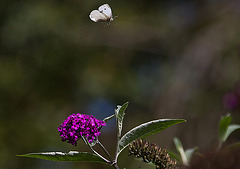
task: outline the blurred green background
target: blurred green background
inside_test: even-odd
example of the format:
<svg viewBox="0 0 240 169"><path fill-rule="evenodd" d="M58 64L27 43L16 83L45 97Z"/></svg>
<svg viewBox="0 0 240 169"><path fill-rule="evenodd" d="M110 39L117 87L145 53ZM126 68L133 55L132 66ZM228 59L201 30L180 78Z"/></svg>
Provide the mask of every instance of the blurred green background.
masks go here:
<svg viewBox="0 0 240 169"><path fill-rule="evenodd" d="M115 106L130 101L125 117L123 129L124 133L137 125L141 123L160 118L185 118L187 123L174 126L162 132L146 138L149 140L171 150L175 150L172 139L176 136L180 138L186 148L197 146L203 151L215 142L217 137L217 127L220 116L228 112L233 113L234 123L240 123L239 109L240 91L239 83L240 75L240 0L234 0L138 0L126 1L67 0L35 1L1 0L0 5L0 135L0 168L9 169L75 169L112 168L101 164L52 162L41 160L16 157L16 154L23 154L31 152L54 151L63 151L67 152L71 150L90 151L80 140L77 147L62 142L58 133L57 128L67 116L75 112L91 114L100 119L114 113ZM108 3L117 17L109 26L105 24L92 22L89 18L89 13L104 3ZM115 147L115 140L114 119L103 130L100 140L113 155ZM138 161L132 156L128 157L126 149L120 157L119 162L120 168L151 168ZM235 140L240 138L238 131L229 138Z"/></svg>

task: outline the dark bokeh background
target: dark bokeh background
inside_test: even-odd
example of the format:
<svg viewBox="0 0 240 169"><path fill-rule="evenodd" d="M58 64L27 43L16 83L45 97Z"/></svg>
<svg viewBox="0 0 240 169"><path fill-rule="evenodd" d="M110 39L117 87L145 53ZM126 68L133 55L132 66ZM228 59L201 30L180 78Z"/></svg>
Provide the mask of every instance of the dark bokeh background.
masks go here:
<svg viewBox="0 0 240 169"><path fill-rule="evenodd" d="M217 127L220 116L228 112L232 112L235 123L240 123L239 108L240 89L239 85L240 73L240 0L150 0L114 1L78 0L24 1L14 0L10 1L1 0L0 5L0 145L0 168L9 169L75 169L112 168L103 164L50 162L42 160L21 158L14 155L32 152L51 151L67 151L71 150L90 151L80 140L77 148L62 142L57 132L57 128L67 116L74 112L91 114L100 119L114 113L115 105L130 101L124 121L124 132L141 123L160 118L182 118L187 119L187 123L172 127L147 139L171 150L175 150L172 140L175 136L179 137L186 148L197 146L203 151L215 142L217 137ZM96 9L104 3L108 3L112 6L113 14L119 16L109 25L92 22L88 16L92 9ZM114 120L104 129L100 139L113 154L115 146ZM127 149L121 155L119 161L120 168L139 168L155 168L146 166L132 157L127 157ZM229 138L235 140L239 139L239 131Z"/></svg>

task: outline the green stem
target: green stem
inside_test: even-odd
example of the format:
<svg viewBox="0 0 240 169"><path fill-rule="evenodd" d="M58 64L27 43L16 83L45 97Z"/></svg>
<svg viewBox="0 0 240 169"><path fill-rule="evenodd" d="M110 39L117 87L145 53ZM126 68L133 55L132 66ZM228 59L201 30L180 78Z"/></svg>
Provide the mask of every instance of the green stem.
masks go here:
<svg viewBox="0 0 240 169"><path fill-rule="evenodd" d="M109 153L106 149L101 143L98 139L97 142L100 146L104 152L109 158L112 162L113 162L113 161Z"/></svg>
<svg viewBox="0 0 240 169"><path fill-rule="evenodd" d="M118 151L119 145L120 137L117 136L117 138L116 151L114 161L115 162L117 162Z"/></svg>
<svg viewBox="0 0 240 169"><path fill-rule="evenodd" d="M117 131L117 140L116 147L116 151L115 155L114 160L113 162L117 164L118 153L119 147L119 143L121 135L118 128L118 120L117 115L116 113L116 117Z"/></svg>
<svg viewBox="0 0 240 169"><path fill-rule="evenodd" d="M85 137L83 137L83 139L89 146L92 151L101 158L108 163L112 165L115 169L119 169L119 168L115 160L112 160L111 156L110 155L104 146L101 144L99 140L97 140L97 142L108 157L109 157L110 161L105 158L101 155L95 150L93 148Z"/></svg>
<svg viewBox="0 0 240 169"><path fill-rule="evenodd" d="M91 150L97 155L101 158L108 163L110 163L111 165L112 162L106 159L96 151L91 147L93 146L90 146Z"/></svg>
<svg viewBox="0 0 240 169"><path fill-rule="evenodd" d="M118 165L116 164L118 163L113 163L112 165L115 169L119 169Z"/></svg>
<svg viewBox="0 0 240 169"><path fill-rule="evenodd" d="M217 154L220 150L222 146L222 142L220 141L219 141L216 151Z"/></svg>
<svg viewBox="0 0 240 169"><path fill-rule="evenodd" d="M115 169L119 169L119 168L115 160L112 160L112 159L109 153L106 149L101 143L99 140L97 142L105 153L109 158L111 162L111 164Z"/></svg>
<svg viewBox="0 0 240 169"><path fill-rule="evenodd" d="M95 150L93 148L90 144L88 140L86 139L88 138L82 137L85 142L86 143L87 143L91 150L97 155L101 158L108 163L112 164L113 162L108 160L101 155Z"/></svg>
<svg viewBox="0 0 240 169"><path fill-rule="evenodd" d="M108 157L109 157L110 161L109 161L111 164L115 169L119 169L119 168L115 160L112 160L112 159L109 153L106 149L101 143L98 139L97 142L99 144L101 148ZM96 153L96 152L95 151L95 153Z"/></svg>

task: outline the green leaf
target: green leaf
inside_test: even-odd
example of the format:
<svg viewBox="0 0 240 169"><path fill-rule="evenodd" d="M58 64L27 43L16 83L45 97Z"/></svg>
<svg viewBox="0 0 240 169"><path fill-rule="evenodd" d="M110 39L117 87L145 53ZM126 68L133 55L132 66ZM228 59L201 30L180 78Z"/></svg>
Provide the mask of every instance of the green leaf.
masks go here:
<svg viewBox="0 0 240 169"><path fill-rule="evenodd" d="M226 136L228 128L229 124L230 125L232 118L230 114L225 115L227 116L222 117L219 123L219 131L218 136L219 142L220 144L226 141L227 137Z"/></svg>
<svg viewBox="0 0 240 169"><path fill-rule="evenodd" d="M223 141L224 143L232 132L238 129L240 129L240 125L236 124L233 124L229 125L225 134L223 138Z"/></svg>
<svg viewBox="0 0 240 169"><path fill-rule="evenodd" d="M179 138L175 137L173 140L177 150L180 151L178 150L183 149L182 143L181 142Z"/></svg>
<svg viewBox="0 0 240 169"><path fill-rule="evenodd" d="M108 121L115 117L115 114L112 115L107 117L102 120L106 122Z"/></svg>
<svg viewBox="0 0 240 169"><path fill-rule="evenodd" d="M219 123L219 131L218 140L219 138L218 148L219 150L222 146L222 145L227 139L232 132L238 129L240 129L240 125L236 124L230 124L232 119L231 115L229 114L225 115L227 116L222 117Z"/></svg>
<svg viewBox="0 0 240 169"><path fill-rule="evenodd" d="M57 152L51 152L33 153L25 154L21 155L17 155L17 156L24 157L36 158L41 159L53 161L57 161L74 162L98 162L107 164L103 159L96 155L91 153L85 152L70 151L69 153Z"/></svg>
<svg viewBox="0 0 240 169"><path fill-rule="evenodd" d="M181 141L180 142L179 138L174 138L173 140L177 150L179 153L180 154L183 165L184 165L188 166L188 162L187 157L183 148Z"/></svg>
<svg viewBox="0 0 240 169"><path fill-rule="evenodd" d="M191 158L195 150L197 150L197 147L195 147L188 149L185 151L179 138L174 138L173 140L177 150L179 153L181 157L181 162L182 160L183 165L188 166L189 166Z"/></svg>
<svg viewBox="0 0 240 169"><path fill-rule="evenodd" d="M154 120L140 125L134 128L125 134L120 140L118 146L118 150L117 157L123 149L127 147L131 142L137 139L145 137L159 132L173 125L184 122L186 121L183 119L160 119L158 120Z"/></svg>
<svg viewBox="0 0 240 169"><path fill-rule="evenodd" d="M115 113L117 122L118 132L118 137L122 136L121 135L122 130L123 120L125 113L125 111L128 106L128 102L125 103L121 106L117 106L117 109L115 109Z"/></svg>
<svg viewBox="0 0 240 169"><path fill-rule="evenodd" d="M189 166L193 153L199 148L196 147L192 147L194 148L187 149L185 152L185 154L187 158L187 163Z"/></svg>

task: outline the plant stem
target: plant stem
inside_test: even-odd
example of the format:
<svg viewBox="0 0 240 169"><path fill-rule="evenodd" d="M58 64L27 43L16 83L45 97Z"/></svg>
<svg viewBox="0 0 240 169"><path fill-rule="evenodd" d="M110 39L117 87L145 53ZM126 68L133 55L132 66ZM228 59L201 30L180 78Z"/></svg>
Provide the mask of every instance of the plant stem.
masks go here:
<svg viewBox="0 0 240 169"><path fill-rule="evenodd" d="M118 158L119 142L120 141L121 134L120 134L118 127L117 127L117 143L116 143L116 152L115 153L114 161L117 164L117 158ZM116 124L117 124L117 126L118 126L118 118L117 118L117 114L116 114ZM116 112L117 113L117 112Z"/></svg>
<svg viewBox="0 0 240 169"><path fill-rule="evenodd" d="M120 137L118 135L117 138L117 142L116 147L116 151L114 159L115 162L117 162L117 159L119 146Z"/></svg>
<svg viewBox="0 0 240 169"><path fill-rule="evenodd" d="M117 166L116 160L112 160L112 159L109 153L106 149L101 143L99 140L97 142L105 153L109 158L112 163L112 165L115 169L119 169L118 164Z"/></svg>
<svg viewBox="0 0 240 169"><path fill-rule="evenodd" d="M114 163L112 166L116 169L119 169L118 165L116 164L118 163Z"/></svg>
<svg viewBox="0 0 240 169"><path fill-rule="evenodd" d="M113 162L113 161L109 153L106 149L101 143L98 139L97 142L100 146L104 152L109 158L112 162Z"/></svg>
<svg viewBox="0 0 240 169"><path fill-rule="evenodd" d="M87 143L91 150L97 155L101 158L108 163L112 164L113 162L108 160L101 155L95 150L93 148L90 144L88 140L84 137L82 137L85 142L86 143Z"/></svg>
<svg viewBox="0 0 240 169"><path fill-rule="evenodd" d="M220 141L219 141L217 149L217 152L219 152L222 146L222 142Z"/></svg>
<svg viewBox="0 0 240 169"><path fill-rule="evenodd" d="M110 163L112 162L106 159L102 156L96 151L91 147L93 146L90 146L91 150L97 155L101 158L108 163Z"/></svg>

